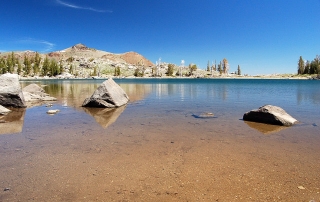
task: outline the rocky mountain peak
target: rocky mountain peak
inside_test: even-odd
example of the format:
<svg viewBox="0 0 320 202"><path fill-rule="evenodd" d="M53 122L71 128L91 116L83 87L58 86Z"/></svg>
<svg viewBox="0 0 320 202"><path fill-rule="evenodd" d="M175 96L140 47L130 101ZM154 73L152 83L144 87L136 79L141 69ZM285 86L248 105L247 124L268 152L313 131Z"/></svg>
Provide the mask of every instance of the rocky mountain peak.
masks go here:
<svg viewBox="0 0 320 202"><path fill-rule="evenodd" d="M72 45L72 50L90 50L90 48L89 48L83 44L79 43L80 44L77 44L73 46Z"/></svg>

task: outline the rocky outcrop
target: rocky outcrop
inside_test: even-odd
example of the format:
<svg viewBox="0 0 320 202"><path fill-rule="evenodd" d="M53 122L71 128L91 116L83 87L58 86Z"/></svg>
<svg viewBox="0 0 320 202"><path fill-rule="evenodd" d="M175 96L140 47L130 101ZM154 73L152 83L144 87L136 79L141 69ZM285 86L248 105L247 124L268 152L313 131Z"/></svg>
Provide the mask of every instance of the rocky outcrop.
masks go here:
<svg viewBox="0 0 320 202"><path fill-rule="evenodd" d="M73 46L72 45L72 50L75 51L86 51L91 49L89 48L85 45L80 43L78 44L77 44Z"/></svg>
<svg viewBox="0 0 320 202"><path fill-rule="evenodd" d="M126 52L128 53L121 54L120 57L122 59L125 61L126 61L126 63L134 65L143 65L147 67L150 67L155 65L150 61L141 55L135 52Z"/></svg>
<svg viewBox="0 0 320 202"><path fill-rule="evenodd" d="M35 85L34 83L27 86L22 89L24 97L26 102L43 101L53 101L57 100L56 98L52 97L45 93L45 90L36 84Z"/></svg>
<svg viewBox="0 0 320 202"><path fill-rule="evenodd" d="M40 93L44 93L45 91L43 88L38 85L33 83L34 84L31 84L27 86L22 89L23 92L38 93L38 92Z"/></svg>
<svg viewBox="0 0 320 202"><path fill-rule="evenodd" d="M243 120L248 121L277 125L290 126L298 122L298 121L291 116L281 108L276 106L270 105L264 105L258 109L247 112L243 115Z"/></svg>
<svg viewBox="0 0 320 202"><path fill-rule="evenodd" d="M22 91L19 81L19 78L17 74L12 74L8 73L0 76L0 105L13 107L20 108L26 107L26 105Z"/></svg>
<svg viewBox="0 0 320 202"><path fill-rule="evenodd" d="M89 107L106 108L110 108L119 107L125 105L129 101L129 97L128 96L125 92L118 84L114 82L114 80L110 78L102 83L95 91L90 98L85 99L82 105L84 107Z"/></svg>

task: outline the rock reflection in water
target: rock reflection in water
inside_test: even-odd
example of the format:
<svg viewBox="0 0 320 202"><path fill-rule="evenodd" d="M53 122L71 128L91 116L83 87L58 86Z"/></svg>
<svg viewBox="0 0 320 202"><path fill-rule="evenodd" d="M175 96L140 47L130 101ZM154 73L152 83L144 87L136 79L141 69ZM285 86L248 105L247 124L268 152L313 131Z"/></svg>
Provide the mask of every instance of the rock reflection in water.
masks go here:
<svg viewBox="0 0 320 202"><path fill-rule="evenodd" d="M4 116L0 116L0 134L5 134L18 133L22 132L22 130L24 122L24 118L26 110L27 109L19 109L13 108L12 107L11 112Z"/></svg>
<svg viewBox="0 0 320 202"><path fill-rule="evenodd" d="M270 134L281 131L281 130L289 128L285 126L273 125L261 123L246 121L244 121L248 126L264 134Z"/></svg>
<svg viewBox="0 0 320 202"><path fill-rule="evenodd" d="M85 112L93 117L96 121L99 124L104 128L106 128L116 121L117 119L124 110L125 110L126 106L121 106L123 107L115 108L91 108L85 107L83 108Z"/></svg>

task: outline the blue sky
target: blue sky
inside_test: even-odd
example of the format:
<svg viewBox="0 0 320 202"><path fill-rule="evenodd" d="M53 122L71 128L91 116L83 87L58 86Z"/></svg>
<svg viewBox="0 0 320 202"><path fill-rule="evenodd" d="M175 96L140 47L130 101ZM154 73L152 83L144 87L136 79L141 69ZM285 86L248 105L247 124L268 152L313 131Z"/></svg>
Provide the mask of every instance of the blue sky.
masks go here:
<svg viewBox="0 0 320 202"><path fill-rule="evenodd" d="M33 50L41 52L50 52L64 49L78 43L83 43L89 47L115 53L134 51L143 55L154 63L161 57L162 61L178 64L184 59L186 64L194 63L205 70L208 61L220 61L224 58L228 59L231 71L235 71L239 64L243 73L252 75L261 74L284 73L296 73L298 60L300 55L305 59L313 60L317 54L320 55L320 0L183 0L139 0L135 1L123 0L12 0L3 2L0 8L0 51Z"/></svg>

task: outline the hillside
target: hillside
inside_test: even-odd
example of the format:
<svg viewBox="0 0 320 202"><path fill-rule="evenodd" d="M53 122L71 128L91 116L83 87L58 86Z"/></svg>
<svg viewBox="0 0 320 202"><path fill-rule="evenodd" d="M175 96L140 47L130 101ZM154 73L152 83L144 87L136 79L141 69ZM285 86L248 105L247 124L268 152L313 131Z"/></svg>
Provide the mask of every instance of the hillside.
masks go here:
<svg viewBox="0 0 320 202"><path fill-rule="evenodd" d="M165 77L169 76L200 77L217 76L217 72L210 73L199 69L190 73L188 66L182 67L182 68L176 65L171 65L171 74L168 76L168 70L169 64L164 62L156 66L148 59L136 52L128 52L120 54L117 54L88 47L81 43L59 51L52 52L45 54L40 54L34 51L21 51L0 53L0 75L7 72L16 73L25 78L42 77L69 78L111 77L109 76L130 77Z"/></svg>
<svg viewBox="0 0 320 202"><path fill-rule="evenodd" d="M104 64L102 63L110 64L117 63L131 65L136 65L139 63L149 67L154 66L154 64L143 56L135 52L129 52L121 54L117 54L99 50L93 49L95 48L90 48L81 43L73 46L69 48L59 51L52 52L48 54L47 54L50 58L54 58L60 61L60 60L64 60L64 61L71 57L75 58L79 61L85 61L89 63L93 61L92 59L96 59L95 63L99 63Z"/></svg>

